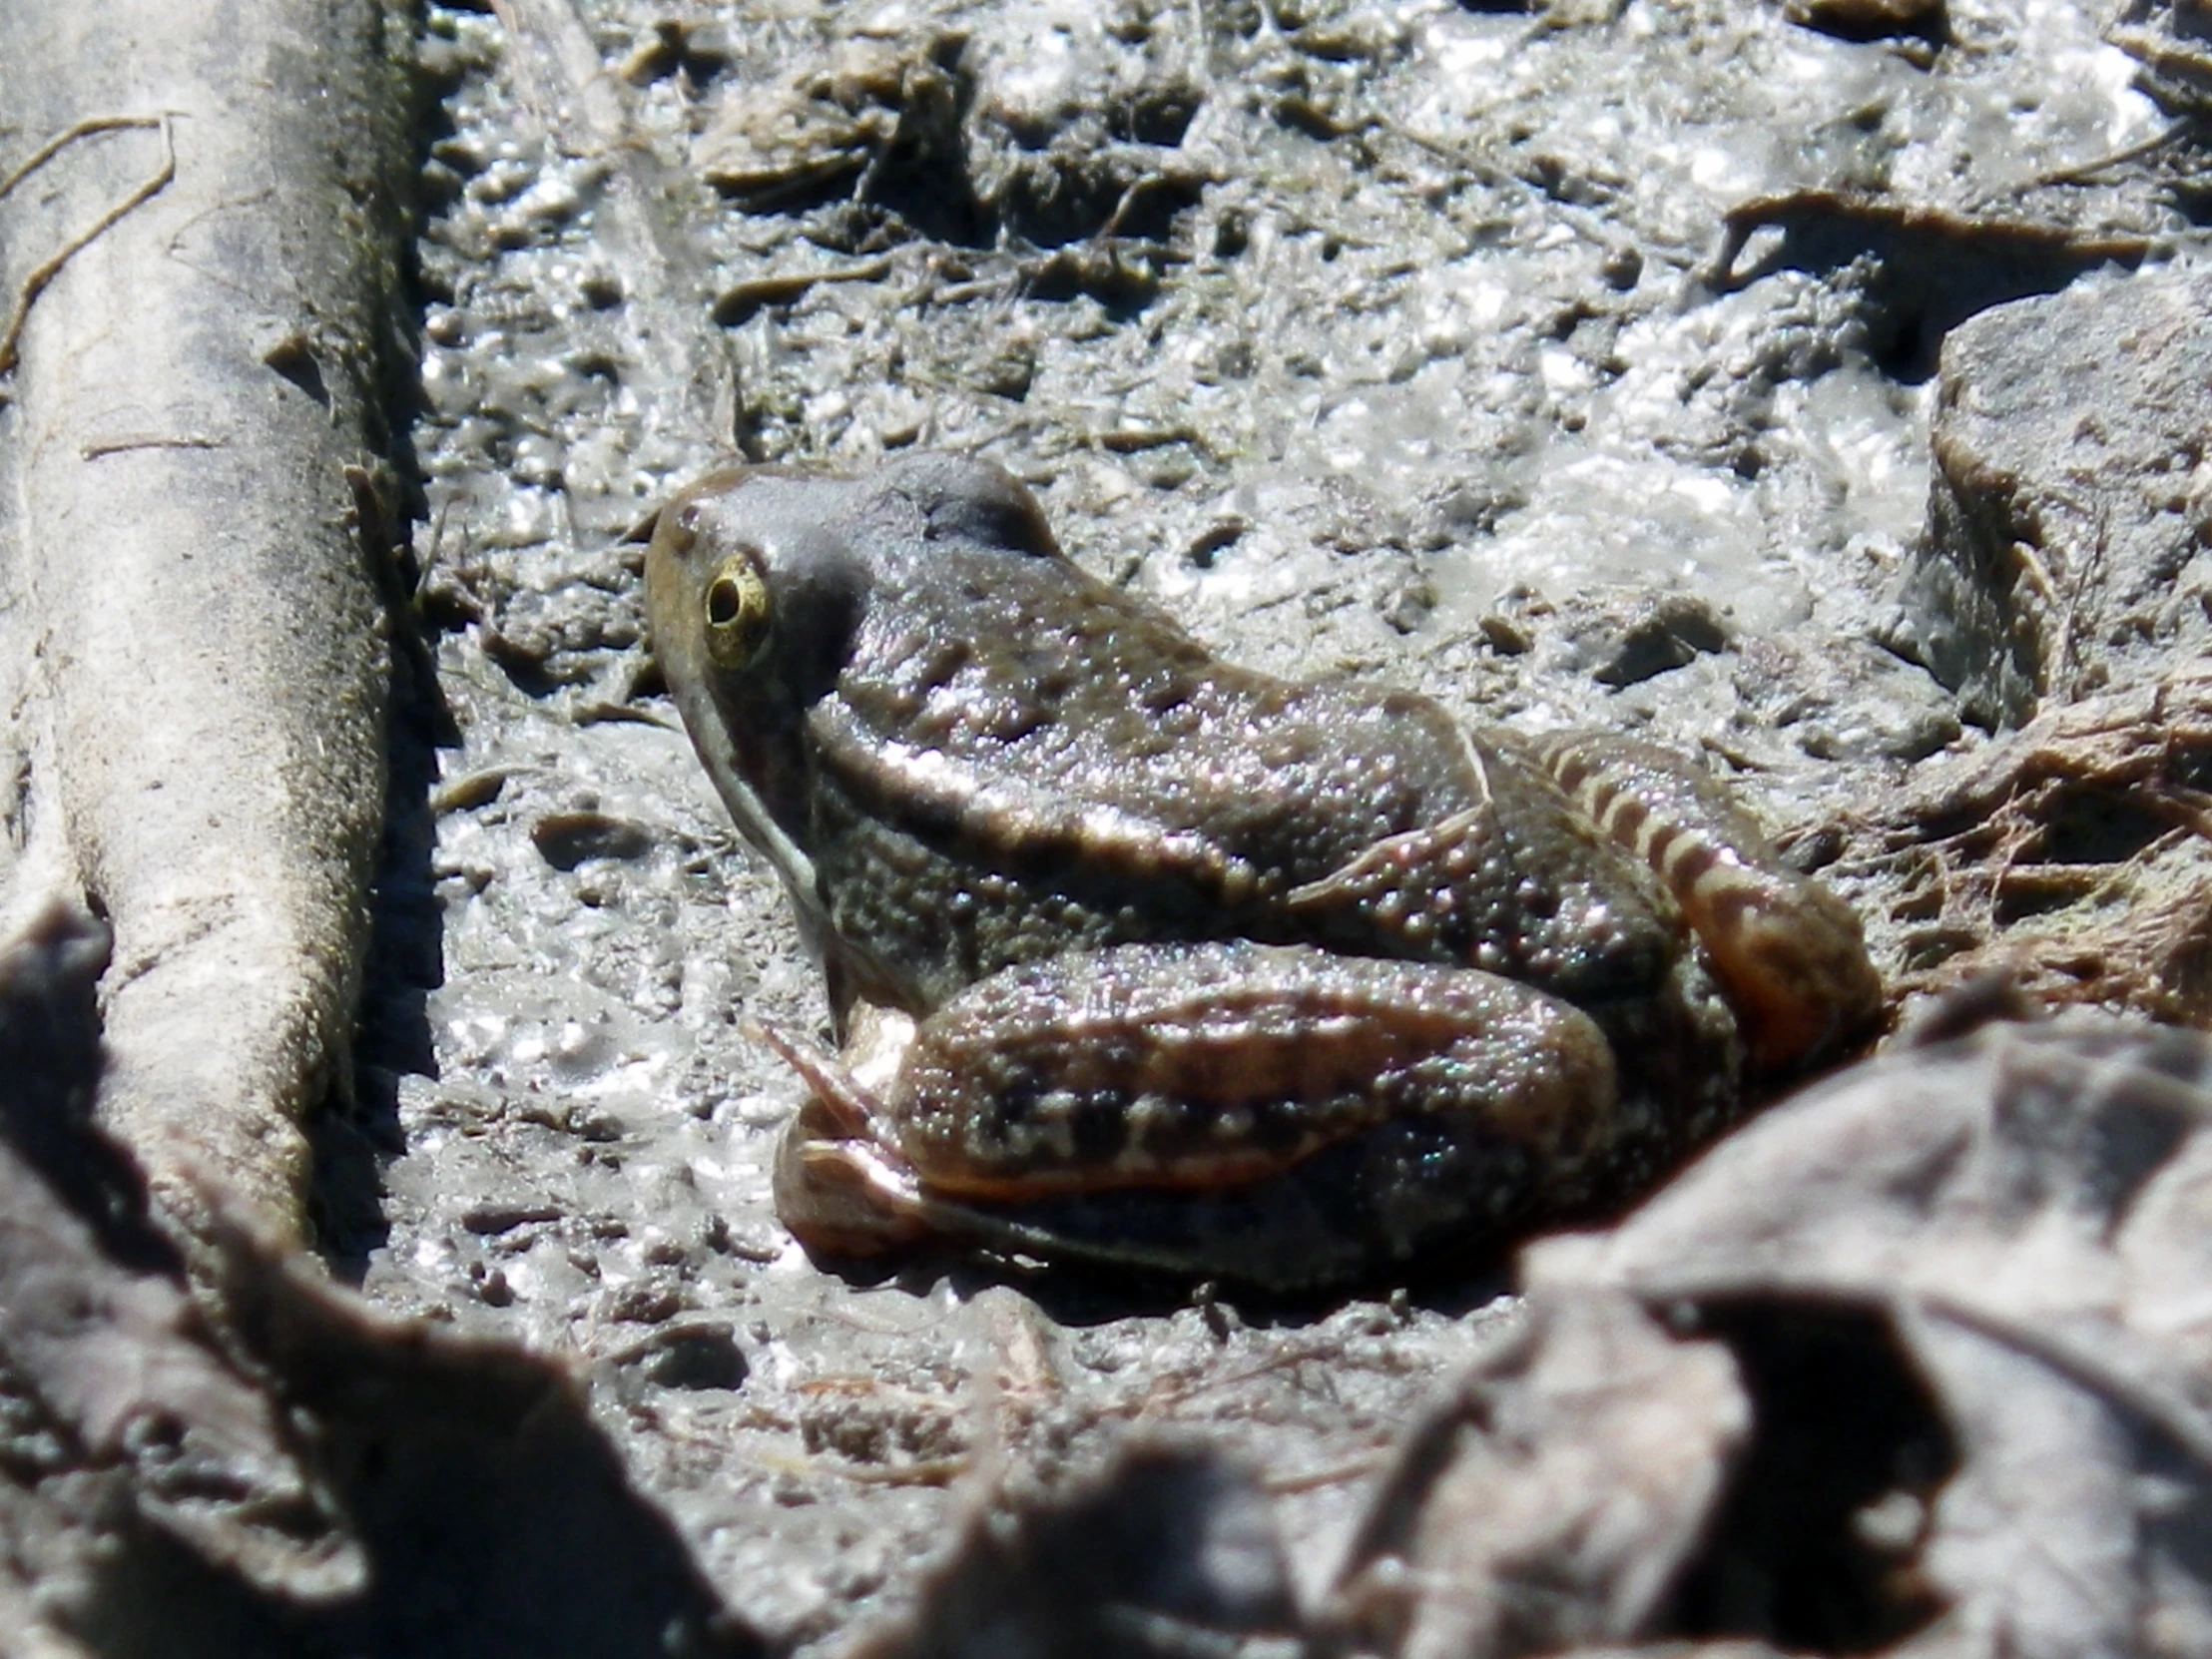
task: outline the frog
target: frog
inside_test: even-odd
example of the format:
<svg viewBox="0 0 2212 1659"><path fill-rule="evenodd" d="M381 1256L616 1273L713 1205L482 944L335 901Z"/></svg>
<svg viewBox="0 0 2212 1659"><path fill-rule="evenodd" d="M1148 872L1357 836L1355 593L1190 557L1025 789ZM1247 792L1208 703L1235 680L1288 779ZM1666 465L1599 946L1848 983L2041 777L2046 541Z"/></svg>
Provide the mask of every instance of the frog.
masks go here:
<svg viewBox="0 0 2212 1659"><path fill-rule="evenodd" d="M773 1184L780 1219L815 1260L859 1264L937 1245L1017 1263L1082 1263L1295 1294L1479 1259L1531 1231L1624 1202L1733 1123L1768 1082L1844 1053L1882 1004L1856 915L1777 854L1748 809L1686 757L1608 734L1528 735L1461 722L1432 698L1346 675L1291 680L1223 659L1152 602L1086 571L1063 552L1031 490L991 461L917 449L860 472L746 462L711 471L670 500L654 521L644 560L653 653L699 758L742 835L778 873L829 992L834 1053L771 1024L751 1027L803 1080L804 1098L779 1140Z"/></svg>

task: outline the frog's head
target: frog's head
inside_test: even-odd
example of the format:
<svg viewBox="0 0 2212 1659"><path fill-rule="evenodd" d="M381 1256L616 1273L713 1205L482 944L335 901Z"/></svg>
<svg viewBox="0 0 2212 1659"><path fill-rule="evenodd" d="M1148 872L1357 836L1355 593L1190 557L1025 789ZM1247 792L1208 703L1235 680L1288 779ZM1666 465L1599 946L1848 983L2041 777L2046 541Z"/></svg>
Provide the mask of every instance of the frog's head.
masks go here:
<svg viewBox="0 0 2212 1659"><path fill-rule="evenodd" d="M865 560L824 512L849 484L842 480L766 467L732 467L710 473L679 493L658 515L646 556L647 606L654 652L698 754L740 830L777 867L805 912L819 907L807 835L807 777L801 741L803 711L831 687L867 599L869 572Z"/></svg>
<svg viewBox="0 0 2212 1659"><path fill-rule="evenodd" d="M712 472L677 495L657 516L646 558L647 603L654 650L698 753L743 833L777 865L808 922L823 909L812 858L806 717L856 664L872 608L913 611L931 557L952 544L1057 558L1057 550L1038 504L1020 484L994 465L955 455L924 452L902 457L861 478L779 466L737 466Z"/></svg>

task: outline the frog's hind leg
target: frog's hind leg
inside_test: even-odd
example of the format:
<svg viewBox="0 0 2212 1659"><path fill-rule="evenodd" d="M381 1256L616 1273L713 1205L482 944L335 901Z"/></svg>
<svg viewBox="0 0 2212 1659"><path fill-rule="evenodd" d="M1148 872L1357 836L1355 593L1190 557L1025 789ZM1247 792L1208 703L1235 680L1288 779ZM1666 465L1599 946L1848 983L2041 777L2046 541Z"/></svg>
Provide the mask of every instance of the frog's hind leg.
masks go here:
<svg viewBox="0 0 2212 1659"><path fill-rule="evenodd" d="M1724 788L1683 755L1613 734L1565 732L1529 741L1531 753L1609 837L1638 855L1668 888L1708 953L1712 968L1742 1018L1754 1067L1770 1076L1828 1057L1867 1028L1882 1007L1882 985L1866 954L1860 919L1825 886L1786 865L1757 822Z"/></svg>

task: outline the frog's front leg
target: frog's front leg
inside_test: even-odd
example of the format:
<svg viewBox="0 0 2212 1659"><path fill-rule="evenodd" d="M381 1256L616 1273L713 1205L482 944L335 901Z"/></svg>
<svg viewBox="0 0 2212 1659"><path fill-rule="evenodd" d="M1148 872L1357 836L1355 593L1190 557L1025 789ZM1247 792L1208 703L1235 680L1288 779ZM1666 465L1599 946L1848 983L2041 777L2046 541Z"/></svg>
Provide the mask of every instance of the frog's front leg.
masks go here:
<svg viewBox="0 0 2212 1659"><path fill-rule="evenodd" d="M1612 1047L1589 1016L1530 987L1467 968L1338 956L1315 948L1231 943L1125 946L1009 968L978 982L921 1023L889 1083L877 1091L781 1040L815 1094L787 1134L778 1163L778 1212L806 1246L834 1255L872 1254L932 1233L964 1236L1011 1249L1133 1262L1293 1287L1406 1257L1451 1235L1491 1234L1586 1196L1603 1172L1619 1121Z"/></svg>

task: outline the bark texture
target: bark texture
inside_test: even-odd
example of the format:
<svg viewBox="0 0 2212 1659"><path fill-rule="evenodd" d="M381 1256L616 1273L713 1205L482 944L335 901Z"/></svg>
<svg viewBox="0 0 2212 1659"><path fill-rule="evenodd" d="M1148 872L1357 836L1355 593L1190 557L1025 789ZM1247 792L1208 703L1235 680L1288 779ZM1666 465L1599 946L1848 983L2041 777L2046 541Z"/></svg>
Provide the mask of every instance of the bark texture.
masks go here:
<svg viewBox="0 0 2212 1659"><path fill-rule="evenodd" d="M300 1118L343 1075L382 810L387 666L376 577L353 529L348 467L373 467L389 440L382 413L405 225L398 205L407 134L406 17L383 0L249 0L223 7L27 0L10 11L10 63L38 71L0 75L0 156L11 169L48 139L101 116L161 117L160 124L93 132L63 146L0 203L0 259L11 306L43 264L175 162L173 177L86 243L28 304L1 430L13 788L11 894L74 881L114 927L116 955L101 988L112 1066L98 1109L189 1228L194 1174L214 1171L279 1230L297 1236L309 1161Z"/></svg>

